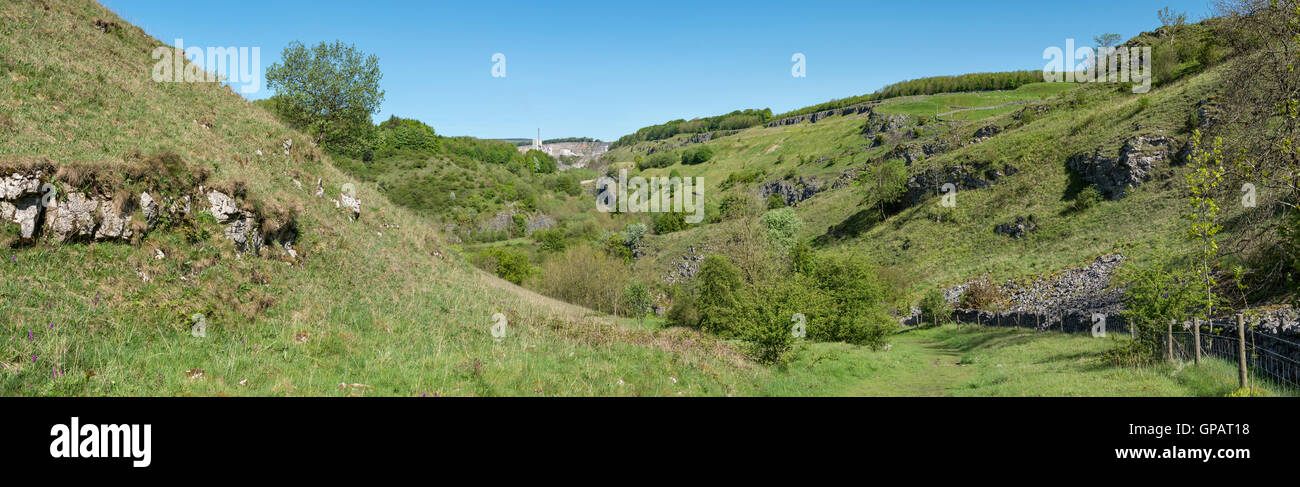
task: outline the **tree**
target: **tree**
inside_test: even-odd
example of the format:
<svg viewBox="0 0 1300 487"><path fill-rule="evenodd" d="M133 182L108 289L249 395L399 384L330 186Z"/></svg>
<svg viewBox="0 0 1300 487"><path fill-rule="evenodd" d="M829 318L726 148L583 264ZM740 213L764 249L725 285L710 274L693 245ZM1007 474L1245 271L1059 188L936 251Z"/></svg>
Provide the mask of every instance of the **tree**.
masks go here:
<svg viewBox="0 0 1300 487"><path fill-rule="evenodd" d="M1106 48L1115 46L1121 39L1120 34L1114 33L1104 33L1094 37L1094 42L1098 48L1099 47Z"/></svg>
<svg viewBox="0 0 1300 487"><path fill-rule="evenodd" d="M1170 38L1171 42L1175 38L1176 30L1186 24L1187 18L1187 13L1175 12L1167 6L1157 12L1157 14L1163 26L1169 28Z"/></svg>
<svg viewBox="0 0 1300 487"><path fill-rule="evenodd" d="M1224 158L1222 151L1222 140L1217 138L1210 149L1206 151L1201 142L1201 134L1199 130L1193 132L1192 141L1194 149L1192 157L1193 169L1187 176L1192 209L1188 216L1190 223L1188 236L1199 247L1196 255L1198 279L1205 289L1205 318L1211 317L1215 298L1213 294L1214 280L1212 269L1216 264L1218 246L1215 237L1222 227L1216 221L1219 212L1219 208L1213 196L1222 182L1225 173Z"/></svg>
<svg viewBox="0 0 1300 487"><path fill-rule="evenodd" d="M633 281L624 288L624 298L627 312L633 317L637 318L638 324L643 323L644 316L653 304L650 292L646 285L637 281Z"/></svg>
<svg viewBox="0 0 1300 487"><path fill-rule="evenodd" d="M285 48L282 54L282 62L269 67L266 74L267 86L276 90L285 114L293 124L316 137L318 142L333 150L345 153L358 153L368 145L373 128L370 116L377 112L385 94L378 86L382 77L376 56L364 54L351 45L345 45L338 41L328 44L323 42L309 49L296 40Z"/></svg>
<svg viewBox="0 0 1300 487"><path fill-rule="evenodd" d="M803 229L803 221L793 209L786 207L770 211L763 216L760 221L767 231L767 238L774 248L784 254L788 252L797 242L797 233Z"/></svg>
<svg viewBox="0 0 1300 487"><path fill-rule="evenodd" d="M906 192L906 188L908 175L905 163L899 159L891 159L878 164L871 172L873 186L871 196L879 211L880 220L885 220L887 208L895 204Z"/></svg>

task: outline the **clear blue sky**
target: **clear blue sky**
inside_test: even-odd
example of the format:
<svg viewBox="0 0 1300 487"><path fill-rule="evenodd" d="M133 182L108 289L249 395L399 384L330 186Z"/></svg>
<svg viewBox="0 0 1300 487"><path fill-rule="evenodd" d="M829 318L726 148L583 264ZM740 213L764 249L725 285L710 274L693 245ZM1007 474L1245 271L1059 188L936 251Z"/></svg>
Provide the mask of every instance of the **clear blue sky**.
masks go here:
<svg viewBox="0 0 1300 487"><path fill-rule="evenodd" d="M106 6L166 44L183 37L186 46L261 46L263 74L288 43L342 40L379 57L386 99L376 120L393 115L421 119L445 135L470 135L487 138L532 137L540 127L544 138L587 136L611 140L647 125L750 108L767 108L781 112L833 99L870 92L892 82L926 76L1021 69L1042 69L1042 50L1071 38L1086 46L1096 34L1115 31L1126 39L1159 26L1156 11L1167 4L1196 22L1208 14L1207 0L1115 0L1103 2L1004 1L867 1L517 2L462 0L457 2L357 0L180 2L173 0L100 0ZM807 77L791 77L793 53L805 53ZM506 78L491 77L493 53L506 55ZM250 98L264 98L273 94L264 88Z"/></svg>

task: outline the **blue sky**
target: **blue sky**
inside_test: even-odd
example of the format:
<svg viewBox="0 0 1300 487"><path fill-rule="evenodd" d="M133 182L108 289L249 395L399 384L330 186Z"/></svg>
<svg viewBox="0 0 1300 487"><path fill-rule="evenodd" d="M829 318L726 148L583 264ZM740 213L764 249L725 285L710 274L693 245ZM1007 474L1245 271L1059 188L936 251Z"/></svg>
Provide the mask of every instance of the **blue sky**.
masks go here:
<svg viewBox="0 0 1300 487"><path fill-rule="evenodd" d="M926 76L1021 69L1041 69L1043 48L1063 45L1068 37L1088 46L1096 33L1115 32L1127 38L1159 26L1156 11L1167 5L1197 21L1208 14L1205 0L1123 0L1102 2L972 1L631 2L359 1L354 0L181 2L170 0L99 0L107 7L168 45L181 37L187 46L260 46L263 74L289 42L345 41L379 57L386 99L376 120L393 115L421 119L445 135L469 135L487 138L532 137L540 127L543 138L586 136L612 140L641 127L674 119L713 115L743 108L767 108L781 112L837 98L867 93L893 82ZM791 75L793 53L806 55L806 78ZM506 77L493 78L493 53L505 54ZM264 88L249 98L265 98L273 93Z"/></svg>

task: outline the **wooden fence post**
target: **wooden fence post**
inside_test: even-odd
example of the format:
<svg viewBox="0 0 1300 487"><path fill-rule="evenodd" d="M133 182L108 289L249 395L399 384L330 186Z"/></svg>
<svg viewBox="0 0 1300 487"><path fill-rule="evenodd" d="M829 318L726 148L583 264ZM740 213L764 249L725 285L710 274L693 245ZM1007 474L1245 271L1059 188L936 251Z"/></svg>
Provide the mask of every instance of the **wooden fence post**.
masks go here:
<svg viewBox="0 0 1300 487"><path fill-rule="evenodd" d="M1237 317L1237 327L1239 342L1238 350L1239 360L1239 378L1240 388L1244 389L1248 387L1247 366L1245 339L1244 315L1238 312Z"/></svg>
<svg viewBox="0 0 1300 487"><path fill-rule="evenodd" d="M1201 348L1200 325L1199 318L1193 318L1193 338L1195 350L1194 359L1194 364L1198 366L1201 358Z"/></svg>
<svg viewBox="0 0 1300 487"><path fill-rule="evenodd" d="M1174 361L1173 344L1173 337L1172 333L1174 320L1170 320L1172 321L1167 325L1167 340L1166 344L1167 354L1167 359L1170 363Z"/></svg>

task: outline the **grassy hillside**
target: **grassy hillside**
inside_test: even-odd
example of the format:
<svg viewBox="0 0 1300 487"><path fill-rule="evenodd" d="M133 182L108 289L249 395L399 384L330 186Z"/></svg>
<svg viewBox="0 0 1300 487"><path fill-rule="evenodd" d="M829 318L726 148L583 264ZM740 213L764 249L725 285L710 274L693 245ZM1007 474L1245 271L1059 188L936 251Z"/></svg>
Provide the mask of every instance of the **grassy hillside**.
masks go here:
<svg viewBox="0 0 1300 487"><path fill-rule="evenodd" d="M142 184L128 176L155 153L176 152L190 173L206 172L208 187L242 187L250 205L271 208L296 222L300 233L297 260L270 252L262 257L236 254L214 222L197 216L189 233L181 226L155 231L132 245L109 241L0 247L0 393L20 395L351 395L549 395L560 394L653 395L745 393L771 373L754 367L727 346L687 330L645 330L519 289L474 269L444 244L430 222L381 198L374 184L349 179L305 138L222 86L198 83L156 83L150 80L151 50L160 43L93 2L78 0L24 0L0 5L0 113L4 113L0 166L12 171L51 163L66 178L74 166L94 173L108 194ZM363 215L355 223L332 202L346 182L356 184ZM498 311L509 318L509 337L495 341L489 330ZM205 314L207 338L191 336L192 315ZM2 240L15 241L17 229L6 222ZM325 198L313 196L316 178L324 180ZM285 139L295 141L289 157L280 150ZM64 189L80 187L60 178Z"/></svg>

